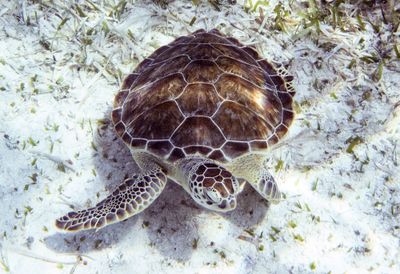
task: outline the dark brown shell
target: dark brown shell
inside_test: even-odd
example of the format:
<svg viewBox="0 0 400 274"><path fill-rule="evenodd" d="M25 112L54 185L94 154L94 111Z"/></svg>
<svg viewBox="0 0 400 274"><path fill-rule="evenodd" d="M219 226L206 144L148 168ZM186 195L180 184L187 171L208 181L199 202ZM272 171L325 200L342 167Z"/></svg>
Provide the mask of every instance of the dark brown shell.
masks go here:
<svg viewBox="0 0 400 274"><path fill-rule="evenodd" d="M226 37L216 30L209 31L199 30L190 35L177 38L174 42L160 48L139 64L133 72L125 78L120 91L115 98L115 108L112 113L112 119L117 133L131 148L144 149L171 161L196 153L223 162L253 151L264 150L277 142L285 135L293 119L292 98L294 91L290 84L292 77L283 75L271 64L259 57L254 48L241 45L236 39Z"/></svg>

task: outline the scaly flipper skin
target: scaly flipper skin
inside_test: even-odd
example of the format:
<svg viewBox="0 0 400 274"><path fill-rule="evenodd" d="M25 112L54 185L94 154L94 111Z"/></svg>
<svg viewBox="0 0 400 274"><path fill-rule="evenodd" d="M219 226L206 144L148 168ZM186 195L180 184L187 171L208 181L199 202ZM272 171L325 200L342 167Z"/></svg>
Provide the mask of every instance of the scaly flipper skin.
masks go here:
<svg viewBox="0 0 400 274"><path fill-rule="evenodd" d="M148 207L161 193L167 181L167 177L162 168L154 165L153 168L145 173L136 175L126 180L110 195L104 200L99 203L94 207L76 212L70 212L64 216L56 220L56 226L61 229L68 231L75 231L91 229L99 229L107 225L121 221L139 213Z"/></svg>
<svg viewBox="0 0 400 274"><path fill-rule="evenodd" d="M267 158L263 155L248 155L237 159L233 162L227 166L232 173L238 178L246 180L261 196L270 202L274 203L278 203L281 198L281 194L275 181L273 177L268 170L266 164Z"/></svg>
<svg viewBox="0 0 400 274"><path fill-rule="evenodd" d="M259 179L255 181L251 182L249 182L258 193L263 197L269 201L274 203L278 203L279 202L281 198L281 194L273 177L266 168L262 168L259 173Z"/></svg>
<svg viewBox="0 0 400 274"><path fill-rule="evenodd" d="M223 167L215 163L211 160L201 157L189 157L182 160L177 164L178 168L178 177L181 177L181 182L186 191L190 194L195 201L202 206L212 210L223 212L229 211L235 209L236 205L236 197L240 190L239 183L235 177L227 170Z"/></svg>

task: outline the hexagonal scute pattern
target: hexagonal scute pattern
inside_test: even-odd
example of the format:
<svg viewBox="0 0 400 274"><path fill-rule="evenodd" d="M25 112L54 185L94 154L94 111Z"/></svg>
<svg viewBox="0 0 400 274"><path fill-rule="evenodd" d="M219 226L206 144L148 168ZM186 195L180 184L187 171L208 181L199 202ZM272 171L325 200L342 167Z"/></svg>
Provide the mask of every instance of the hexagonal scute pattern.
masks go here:
<svg viewBox="0 0 400 274"><path fill-rule="evenodd" d="M112 120L117 133L131 148L145 149L152 153L170 161L175 161L190 154L199 154L221 162L228 161L247 153L266 149L280 140L286 133L294 118L292 104L294 92L290 82L292 77L283 75L281 70L262 58L253 47L244 46L234 38L226 37L216 29L209 31L199 30L187 36L180 37L171 43L158 49L145 60L139 64L135 70L126 77L115 99Z"/></svg>

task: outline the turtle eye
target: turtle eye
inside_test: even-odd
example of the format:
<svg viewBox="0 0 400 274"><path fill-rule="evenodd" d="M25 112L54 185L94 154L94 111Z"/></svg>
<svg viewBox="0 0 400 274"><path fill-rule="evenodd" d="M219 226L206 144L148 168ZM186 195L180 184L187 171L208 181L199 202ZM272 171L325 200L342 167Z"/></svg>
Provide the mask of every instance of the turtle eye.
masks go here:
<svg viewBox="0 0 400 274"><path fill-rule="evenodd" d="M219 193L214 189L207 189L205 192L207 198L211 201L215 203L218 203L221 199L221 197Z"/></svg>

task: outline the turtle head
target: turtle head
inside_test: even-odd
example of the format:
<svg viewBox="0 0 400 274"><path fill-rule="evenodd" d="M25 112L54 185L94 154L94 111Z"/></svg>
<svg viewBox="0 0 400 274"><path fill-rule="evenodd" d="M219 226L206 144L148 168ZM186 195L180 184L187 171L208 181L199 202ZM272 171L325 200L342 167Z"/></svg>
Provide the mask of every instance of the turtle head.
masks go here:
<svg viewBox="0 0 400 274"><path fill-rule="evenodd" d="M203 194L201 197L202 201L203 200L201 204L207 208L216 211L225 212L230 211L236 208L237 203L236 198L237 193L229 194L227 195L225 189L219 189L222 187L218 184L217 183L215 187L207 187L203 188Z"/></svg>
<svg viewBox="0 0 400 274"><path fill-rule="evenodd" d="M230 211L236 208L237 203L236 199L241 189L240 188L238 180L226 169L214 163L203 162L194 167L189 178L189 192L194 200L201 205L211 210L222 212Z"/></svg>

